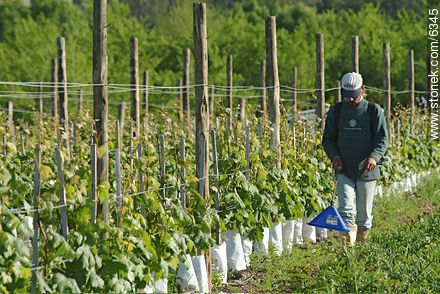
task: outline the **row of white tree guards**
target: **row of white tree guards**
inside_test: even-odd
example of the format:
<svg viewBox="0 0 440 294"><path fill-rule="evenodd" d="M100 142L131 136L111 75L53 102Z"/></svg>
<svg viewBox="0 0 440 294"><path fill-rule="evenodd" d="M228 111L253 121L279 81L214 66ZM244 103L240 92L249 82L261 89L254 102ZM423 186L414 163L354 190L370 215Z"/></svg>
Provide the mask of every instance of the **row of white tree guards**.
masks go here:
<svg viewBox="0 0 440 294"><path fill-rule="evenodd" d="M317 228L307 224L315 217L312 216L301 219L291 220L283 222L273 222L273 228L264 228L264 236L261 242L255 243L233 230L221 233L224 241L222 244L213 246L215 247L211 249L213 272L218 275L223 283L227 283L228 270L237 271L245 270L250 264L250 256L252 253L266 255L269 253L269 247L272 247L275 253L279 255L285 250L289 250L293 246L307 242L316 243L317 239L327 239L327 229ZM187 255L184 263L179 262L178 277L180 280L180 287L182 292L197 292L208 293L208 283L204 255L192 257ZM379 197L389 197L398 191L410 192L415 188L422 178L439 172L440 168L434 171L422 172L403 178L401 182L396 182L387 189L383 189L381 185L376 186L375 195ZM160 292L160 289L155 288L153 292Z"/></svg>
<svg viewBox="0 0 440 294"><path fill-rule="evenodd" d="M309 242L315 243L317 239L323 239L327 238L327 230L307 225L315 216L312 216L301 219L291 220L283 222L273 222L273 228L264 228L263 241L255 243L233 230L222 233L223 244L215 245L211 251L213 272L219 276L222 283L227 283L228 270L237 271L245 270L250 264L250 256L252 253L266 255L269 253L269 247L272 247L275 253L280 255L285 250L289 250L292 246ZM198 292L205 293L209 292L207 275L205 263L204 255L196 256L185 255L184 262L179 262L178 272L177 276L180 281L180 289L184 292ZM421 179L440 172L440 166L435 170L422 172L405 177L400 182L396 182L386 189L379 185L376 186L375 195L379 197L391 197L397 192L410 192L417 186ZM140 293L168 293L168 279L155 279L153 274L153 284L137 292ZM25 225L33 232L32 216L25 216ZM31 247L31 241L29 236L24 236L24 240L27 245Z"/></svg>

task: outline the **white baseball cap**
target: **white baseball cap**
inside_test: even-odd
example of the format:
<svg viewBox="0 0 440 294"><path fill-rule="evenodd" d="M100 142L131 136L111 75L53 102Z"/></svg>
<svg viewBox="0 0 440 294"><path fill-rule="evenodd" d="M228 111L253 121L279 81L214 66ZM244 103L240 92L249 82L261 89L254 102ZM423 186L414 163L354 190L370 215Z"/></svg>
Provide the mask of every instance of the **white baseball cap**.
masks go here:
<svg viewBox="0 0 440 294"><path fill-rule="evenodd" d="M343 98L350 98L350 97L354 98L359 97L362 91L363 80L361 75L357 73L353 72L349 73L347 73L342 77L341 84L341 94Z"/></svg>

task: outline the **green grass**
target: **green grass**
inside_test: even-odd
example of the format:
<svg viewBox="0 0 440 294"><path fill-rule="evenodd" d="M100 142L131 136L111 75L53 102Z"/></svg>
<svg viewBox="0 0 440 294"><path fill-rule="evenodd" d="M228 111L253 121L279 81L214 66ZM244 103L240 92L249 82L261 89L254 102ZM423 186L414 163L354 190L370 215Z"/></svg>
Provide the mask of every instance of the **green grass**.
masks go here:
<svg viewBox="0 0 440 294"><path fill-rule="evenodd" d="M273 254L265 256L251 255L251 266L244 277L240 287L235 286L220 289L227 292L274 293L440 293L440 208L440 176L431 176L423 179L414 193L398 193L388 198L376 198L373 208L374 217L372 233L370 239L353 247L341 244L336 232L331 232L329 239L322 243L297 246L279 256Z"/></svg>

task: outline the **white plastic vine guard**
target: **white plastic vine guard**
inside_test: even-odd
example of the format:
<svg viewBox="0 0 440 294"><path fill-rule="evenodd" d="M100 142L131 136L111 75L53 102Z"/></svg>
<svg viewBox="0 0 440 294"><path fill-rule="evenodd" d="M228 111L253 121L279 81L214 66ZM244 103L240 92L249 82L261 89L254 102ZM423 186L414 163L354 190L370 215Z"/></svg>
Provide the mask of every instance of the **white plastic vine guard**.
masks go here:
<svg viewBox="0 0 440 294"><path fill-rule="evenodd" d="M194 269L196 275L200 293L209 293L209 284L206 267L205 259L204 255L200 255L198 256L192 257L192 261Z"/></svg>
<svg viewBox="0 0 440 294"><path fill-rule="evenodd" d="M304 217L303 220L303 226L302 230L303 240L306 241L314 243L316 243L316 228L313 226L308 225L308 223L315 217Z"/></svg>
<svg viewBox="0 0 440 294"><path fill-rule="evenodd" d="M316 233L316 237L322 239L327 239L328 235L328 230L325 228L315 227Z"/></svg>
<svg viewBox="0 0 440 294"><path fill-rule="evenodd" d="M273 228L269 230L269 246L271 246L271 245L275 247L275 253L280 256L283 250L282 223L278 221L277 222L273 222Z"/></svg>
<svg viewBox="0 0 440 294"><path fill-rule="evenodd" d="M283 223L282 233L283 245L284 249L288 249L289 250L291 249L294 242L294 238L295 222L297 221L293 220L290 220Z"/></svg>
<svg viewBox="0 0 440 294"><path fill-rule="evenodd" d="M242 245L245 262L247 267L250 266L250 256L252 253L253 243L249 238L242 236L241 237Z"/></svg>
<svg viewBox="0 0 440 294"><path fill-rule="evenodd" d="M227 274L228 270L227 261L227 248L226 243L222 243L222 244L214 246L211 251L212 263L212 268L214 273L215 273L221 277L221 283L227 283Z"/></svg>
<svg viewBox="0 0 440 294"><path fill-rule="evenodd" d="M303 237L302 233L303 227L303 220L301 219L297 219L295 223L294 238L293 240L294 244L303 244Z"/></svg>
<svg viewBox="0 0 440 294"><path fill-rule="evenodd" d="M196 274L194 269L192 260L191 256L188 254L184 256L185 262L183 262L179 261L177 277L180 281L180 290L185 293L189 292L200 291L199 286L199 285Z"/></svg>
<svg viewBox="0 0 440 294"><path fill-rule="evenodd" d="M234 230L229 230L222 235L227 238L226 242L227 250L227 264L229 269L237 271L246 270L246 264L244 256L240 234Z"/></svg>
<svg viewBox="0 0 440 294"><path fill-rule="evenodd" d="M262 241L254 243L254 249L257 254L266 255L268 254L269 242L269 231L270 229L265 227L264 229L263 227L263 237Z"/></svg>

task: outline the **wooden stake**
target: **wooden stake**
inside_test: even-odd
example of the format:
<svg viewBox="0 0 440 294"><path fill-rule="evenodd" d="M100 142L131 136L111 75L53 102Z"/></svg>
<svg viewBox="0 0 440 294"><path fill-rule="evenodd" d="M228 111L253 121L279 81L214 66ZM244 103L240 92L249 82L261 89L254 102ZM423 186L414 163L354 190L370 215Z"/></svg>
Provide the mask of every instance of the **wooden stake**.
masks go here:
<svg viewBox="0 0 440 294"><path fill-rule="evenodd" d="M240 97L239 104L240 102L240 112L238 118L238 120L242 122L243 126L244 125L245 117L246 98L244 97Z"/></svg>
<svg viewBox="0 0 440 294"><path fill-rule="evenodd" d="M182 81L183 85L183 110L186 121L187 124L190 125L191 118L190 113L190 91L189 87L190 83L190 50L189 48L185 48L184 50L183 48L183 77Z"/></svg>
<svg viewBox="0 0 440 294"><path fill-rule="evenodd" d="M144 179L142 169L139 167L138 175L139 179L139 192L142 193L144 192ZM142 147L142 143L138 143L138 160L139 162L142 158L143 154ZM145 219L145 207L142 203L141 208L141 214ZM143 194L140 195L145 198L145 195Z"/></svg>
<svg viewBox="0 0 440 294"><path fill-rule="evenodd" d="M61 232L66 241L68 237L68 224L67 220L66 203L66 196L64 186L63 171L63 167L61 159L61 153L59 148L55 148L56 158L57 171L58 179L60 190L60 194L61 216Z"/></svg>
<svg viewBox="0 0 440 294"><path fill-rule="evenodd" d="M79 89L78 92L78 113L79 115L82 111L83 107L83 93L82 89Z"/></svg>
<svg viewBox="0 0 440 294"><path fill-rule="evenodd" d="M8 123L9 133L13 143L14 141L15 143L15 135L14 116L14 104L12 101L8 101L7 103L8 115Z"/></svg>
<svg viewBox="0 0 440 294"><path fill-rule="evenodd" d="M126 104L126 102L125 101L121 101L118 107L118 119L120 123L120 127L122 134L123 135L125 123Z"/></svg>
<svg viewBox="0 0 440 294"><path fill-rule="evenodd" d="M107 86L108 82L108 66L107 43L107 25L106 18L107 0L94 0L93 3L93 81L94 85L93 89L94 111L94 119L96 122L96 132L99 139L98 144L98 149L103 147L106 151L97 159L97 186L108 181L108 90ZM109 224L109 199L106 199L103 204L102 213L104 224Z"/></svg>
<svg viewBox="0 0 440 294"><path fill-rule="evenodd" d="M51 61L51 75L52 91L53 95L51 108L52 114L55 118L55 121L58 122L58 63L56 58L52 58Z"/></svg>
<svg viewBox="0 0 440 294"><path fill-rule="evenodd" d="M21 156L24 157L24 152L25 154L24 147L24 143L23 132L20 132L20 136L21 148Z"/></svg>
<svg viewBox="0 0 440 294"><path fill-rule="evenodd" d="M341 82L342 81L338 80L336 82L337 93L336 94L335 104L342 101L341 92Z"/></svg>
<svg viewBox="0 0 440 294"><path fill-rule="evenodd" d="M68 102L67 81L66 72L67 74L66 64L65 37L57 37L58 59L58 79L59 85L58 89L60 110L60 124L62 127L62 131L66 139L66 149L69 145L69 132L68 109Z"/></svg>
<svg viewBox="0 0 440 294"><path fill-rule="evenodd" d="M414 102L415 96L414 75L414 50L409 50L408 56L409 62L409 79L410 105L411 112L410 115L410 128L411 134L413 131L413 126L415 110L415 100Z"/></svg>
<svg viewBox="0 0 440 294"><path fill-rule="evenodd" d="M384 91L385 89L384 98L384 103L383 101L386 116L388 121L390 121L391 115L391 94L390 90L391 90L390 68L390 43L384 43L383 46L383 59L384 81Z"/></svg>
<svg viewBox="0 0 440 294"><path fill-rule="evenodd" d="M36 143L35 152L34 175L33 202L34 208L33 224L34 234L32 242L32 248L33 252L32 257L32 293L36 293L37 287L37 280L36 273L38 266L38 260L39 248L38 244L39 236L39 213L38 209L39 207L40 183L40 174L39 170L41 165L41 156L40 145Z"/></svg>
<svg viewBox="0 0 440 294"><path fill-rule="evenodd" d="M280 111L279 107L280 91L278 73L277 50L276 33L276 20L275 16L271 16L265 18L266 40L266 45L267 75L267 80L269 103L269 120L275 125L274 130L274 146L277 151L277 161L276 166L281 169L281 160L280 137L279 129L280 119Z"/></svg>
<svg viewBox="0 0 440 294"><path fill-rule="evenodd" d="M91 208L91 223L96 223L97 213L97 206L98 202L97 195L97 155L96 144L91 144L91 197L90 197L93 202L93 204Z"/></svg>
<svg viewBox="0 0 440 294"><path fill-rule="evenodd" d="M233 73L232 56L230 55L228 56L227 57L226 71L227 79L227 97L226 106L228 114L228 130L232 130L232 125L233 105L233 94L232 90L233 84Z"/></svg>
<svg viewBox="0 0 440 294"><path fill-rule="evenodd" d="M204 180L199 181L199 191L203 191L202 197L206 200L209 200L209 145L209 137L208 133L209 127L208 86L208 63L206 13L206 3L193 3L193 29L194 45L195 67L195 84L200 86L195 86L195 102L196 124L196 146L195 150L196 156L196 176ZM211 263L211 253L209 248L205 253L205 258L207 273L209 284L209 290L212 290Z"/></svg>
<svg viewBox="0 0 440 294"><path fill-rule="evenodd" d="M42 122L44 113L43 95L43 85L41 81L39 84L39 90L38 101L37 107L38 105L38 110L40 115L40 119Z"/></svg>
<svg viewBox="0 0 440 294"><path fill-rule="evenodd" d="M144 121L147 119L149 110L148 103L149 105L149 90L148 86L149 82L149 73L148 71L144 71L143 76L143 84L144 88L143 97L143 113Z"/></svg>
<svg viewBox="0 0 440 294"><path fill-rule="evenodd" d="M292 98L293 99L292 104L292 111L293 117L295 117L297 112L297 90L298 86L297 83L297 67L293 67L292 84L293 89Z"/></svg>
<svg viewBox="0 0 440 294"><path fill-rule="evenodd" d="M120 227L122 221L121 216L122 198L122 194L121 173L121 160L120 149L116 147L115 154L115 168L116 188L116 194L117 200L118 214L117 212L118 218L118 224Z"/></svg>
<svg viewBox="0 0 440 294"><path fill-rule="evenodd" d="M359 37L357 36L352 36L352 72L360 73L359 72Z"/></svg>
<svg viewBox="0 0 440 294"><path fill-rule="evenodd" d="M139 134L140 119L139 98L139 71L138 48L138 38L130 38L130 66L131 86L132 90L131 91L131 118L134 123L134 135L136 138Z"/></svg>
<svg viewBox="0 0 440 294"><path fill-rule="evenodd" d="M246 166L245 175L247 180L249 180L249 176L250 162L249 150L250 140L250 130L249 126L246 126L246 150L245 157L247 162Z"/></svg>
<svg viewBox="0 0 440 294"><path fill-rule="evenodd" d="M182 137L180 141L180 145L181 163L182 163L181 167L181 171L182 177L180 191L182 207L184 209L186 209L186 205L185 188L186 182L185 177L186 179L185 160L185 139L183 138Z"/></svg>
<svg viewBox="0 0 440 294"><path fill-rule="evenodd" d="M322 129L324 129L325 121L324 119L325 115L325 91L324 68L324 34L323 33L319 34L316 34L316 63L317 67L316 82L316 89L318 89L316 93L317 95L317 113L316 111L317 117L321 119L320 125Z"/></svg>
<svg viewBox="0 0 440 294"><path fill-rule="evenodd" d="M259 113L261 117L266 117L267 115L266 95L266 61L264 58L260 63L260 74L261 94L260 107L260 111Z"/></svg>
<svg viewBox="0 0 440 294"><path fill-rule="evenodd" d="M178 88L178 92L177 101L179 108L179 113L178 111L179 119L179 120L183 120L183 91L182 87L183 83L181 78L179 78L177 82Z"/></svg>
<svg viewBox="0 0 440 294"><path fill-rule="evenodd" d="M218 163L217 152L216 141L215 130L211 130L212 151L213 161L214 159L213 167L214 169L213 174L215 181L216 192L215 193L215 207L218 213L219 211L220 202L219 197L219 178ZM219 245L221 240L220 233L220 224L218 221L216 224L216 241L217 245Z"/></svg>
<svg viewBox="0 0 440 294"><path fill-rule="evenodd" d="M209 107L209 113L211 121L213 121L214 117L214 107L215 93L214 86L211 86L210 89Z"/></svg>

